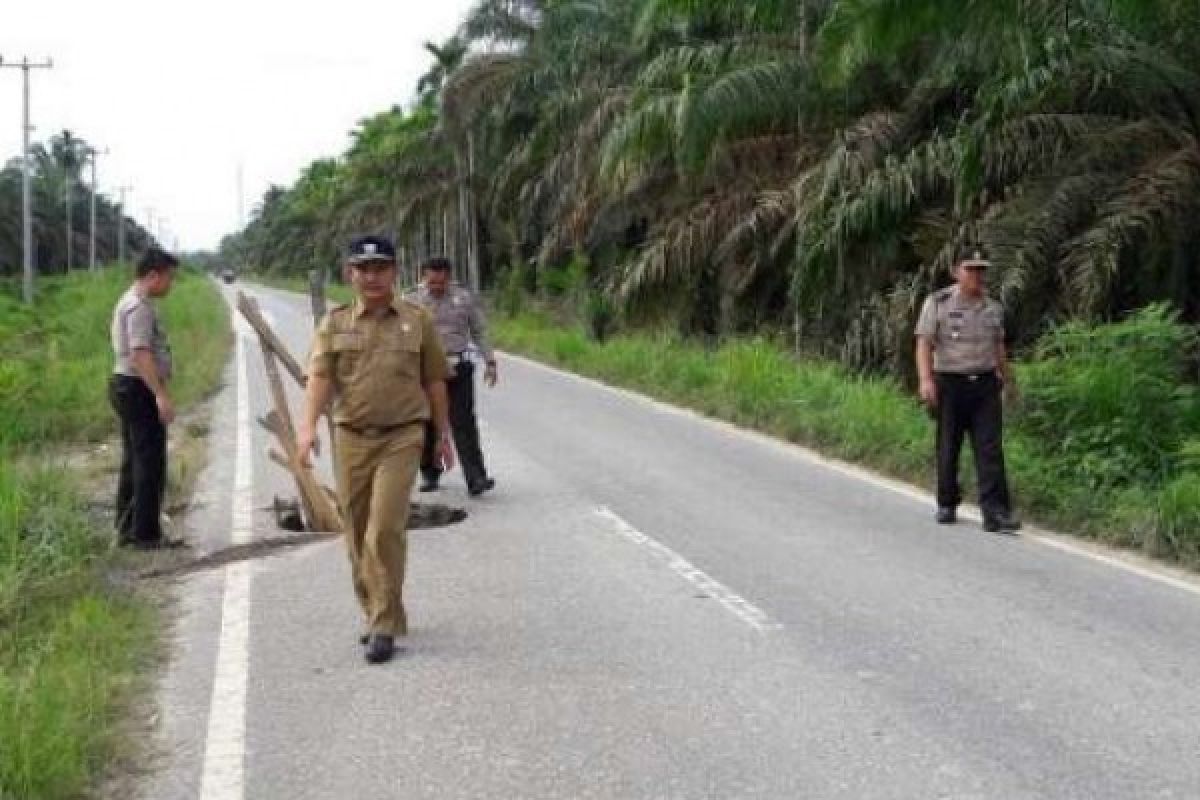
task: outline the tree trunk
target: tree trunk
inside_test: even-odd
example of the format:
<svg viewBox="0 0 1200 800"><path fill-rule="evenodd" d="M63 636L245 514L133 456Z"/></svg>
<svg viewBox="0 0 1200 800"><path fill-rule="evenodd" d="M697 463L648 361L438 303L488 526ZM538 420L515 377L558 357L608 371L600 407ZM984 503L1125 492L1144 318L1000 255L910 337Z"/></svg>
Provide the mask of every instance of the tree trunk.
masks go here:
<svg viewBox="0 0 1200 800"><path fill-rule="evenodd" d="M467 137L466 168L466 180L464 188L465 204L466 240L469 284L472 291L479 292L481 285L481 268L479 230L476 200L474 190L474 168L475 164L474 147L474 134L468 130Z"/></svg>

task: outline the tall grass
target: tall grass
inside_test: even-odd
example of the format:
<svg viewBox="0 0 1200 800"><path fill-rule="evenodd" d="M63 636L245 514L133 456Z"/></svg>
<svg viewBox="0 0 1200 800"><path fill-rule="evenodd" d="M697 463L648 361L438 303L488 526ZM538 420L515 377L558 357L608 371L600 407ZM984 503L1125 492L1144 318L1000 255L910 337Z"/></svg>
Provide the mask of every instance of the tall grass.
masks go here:
<svg viewBox="0 0 1200 800"><path fill-rule="evenodd" d="M109 330L113 305L129 285L130 275L109 268L94 275L78 274L66 279L43 280L35 311L0 294L0 447L62 441L96 440L111 433L114 418L106 398L106 387L112 364ZM229 339L228 314L213 286L199 275L182 270L170 295L159 303L177 367L171 390L176 404L185 407L213 388L220 373Z"/></svg>
<svg viewBox="0 0 1200 800"><path fill-rule="evenodd" d="M127 274L108 270L42 281L34 310L0 294L0 799L47 800L79 796L101 766L113 742L113 723L139 663L145 659L154 641L153 612L128 591L116 588L105 576L114 569L110 531L99 530L64 459L51 455L69 444L100 439L112 433L115 421L104 390L112 364L108 332L112 306L130 281ZM228 315L217 290L201 277L183 272L171 296L161 306L178 367L173 389L178 407L185 408L216 386L230 339Z"/></svg>
<svg viewBox="0 0 1200 800"><path fill-rule="evenodd" d="M1091 327L1075 324L1051 332L1017 370L1026 398L1009 420L1006 453L1011 480L1020 505L1045 523L1200 567L1200 405L1194 385L1196 333L1164 309L1155 306L1119 324ZM576 325L541 311L527 311L512 315L501 314L492 322L498 346L784 438L921 485L933 484L933 424L905 388L889 378L857 375L832 362L796 358L786 349L764 339L734 340L714 349L670 335L631 332L599 342Z"/></svg>

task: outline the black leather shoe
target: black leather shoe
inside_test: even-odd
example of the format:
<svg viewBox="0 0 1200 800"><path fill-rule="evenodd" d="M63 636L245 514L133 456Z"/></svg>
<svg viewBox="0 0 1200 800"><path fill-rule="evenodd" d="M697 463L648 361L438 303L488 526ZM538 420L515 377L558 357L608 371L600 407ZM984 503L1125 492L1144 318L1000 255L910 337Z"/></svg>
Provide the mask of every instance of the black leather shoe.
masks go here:
<svg viewBox="0 0 1200 800"><path fill-rule="evenodd" d="M487 478L468 487L468 494L471 496L477 496L494 488L496 482L491 478Z"/></svg>
<svg viewBox="0 0 1200 800"><path fill-rule="evenodd" d="M179 549L187 546L185 541L176 539L163 538L148 540L141 540L135 539L130 541L128 546L141 551L150 551Z"/></svg>
<svg viewBox="0 0 1200 800"><path fill-rule="evenodd" d="M985 515L983 523L983 528L986 532L999 533L1014 533L1021 529L1022 525L1019 519L1009 512L997 513L999 514Z"/></svg>
<svg viewBox="0 0 1200 800"><path fill-rule="evenodd" d="M956 521L956 509L953 507L938 507L936 514L936 523L944 525L954 524Z"/></svg>
<svg viewBox="0 0 1200 800"><path fill-rule="evenodd" d="M372 634L366 646L365 655L366 661L371 664L381 664L390 660L395 653L394 639L391 635Z"/></svg>
<svg viewBox="0 0 1200 800"><path fill-rule="evenodd" d="M439 481L436 479L430 480L425 478L419 486L419 491L425 493L437 491L439 487Z"/></svg>

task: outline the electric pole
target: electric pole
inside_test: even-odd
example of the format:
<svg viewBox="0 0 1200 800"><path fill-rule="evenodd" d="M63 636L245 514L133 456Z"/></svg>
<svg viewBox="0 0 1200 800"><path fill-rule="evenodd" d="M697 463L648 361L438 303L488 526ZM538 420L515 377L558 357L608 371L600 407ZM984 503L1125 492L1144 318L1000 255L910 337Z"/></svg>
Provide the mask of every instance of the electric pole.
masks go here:
<svg viewBox="0 0 1200 800"><path fill-rule="evenodd" d="M30 146L29 141L32 128L29 119L30 96L29 75L31 69L52 68L52 60L46 59L42 62L31 62L28 57L24 57L21 62L9 64L0 59L0 67L21 68L23 73L23 117L22 130L23 140L22 165L23 260L23 298L28 305L33 303L34 278L31 187L30 168Z"/></svg>
<svg viewBox="0 0 1200 800"><path fill-rule="evenodd" d="M126 197L131 188L128 186L121 186L117 188L120 198L118 207L117 226L118 263L124 266L125 260L125 242L124 225L126 201Z"/></svg>
<svg viewBox="0 0 1200 800"><path fill-rule="evenodd" d="M98 151L93 147L88 147L85 152L89 158L91 170L89 247L89 271L94 272L96 268L96 204L97 182L96 176L97 168L97 156L105 155L109 152L107 148Z"/></svg>

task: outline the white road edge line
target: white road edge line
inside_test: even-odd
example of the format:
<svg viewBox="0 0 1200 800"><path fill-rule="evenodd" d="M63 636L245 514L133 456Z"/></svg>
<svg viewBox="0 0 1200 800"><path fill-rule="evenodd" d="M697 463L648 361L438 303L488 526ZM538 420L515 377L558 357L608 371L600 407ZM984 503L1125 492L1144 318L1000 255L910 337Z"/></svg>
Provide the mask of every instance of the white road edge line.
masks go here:
<svg viewBox="0 0 1200 800"><path fill-rule="evenodd" d="M515 354L503 352L504 357L533 368L587 385L649 407L659 412L683 417L776 449L788 455L903 496L932 508L936 504L933 496L908 484L882 476L864 468L822 455L806 447L789 442L687 409L668 404L632 390L611 386L600 381L573 373ZM1066 540L1065 535L1037 529L1027 525L1019 538L1096 562L1200 597L1200 581L1181 571L1159 564L1140 564L1133 561L1134 556L1117 553L1098 552L1087 545ZM981 518L977 507L963 507L959 516L979 523Z"/></svg>
<svg viewBox="0 0 1200 800"><path fill-rule="evenodd" d="M726 610L747 625L762 634L782 628L781 624L771 620L768 614L703 571L666 545L638 530L609 509L603 507L595 509L594 513L611 524L614 532L648 551L695 588L718 601Z"/></svg>
<svg viewBox="0 0 1200 800"><path fill-rule="evenodd" d="M244 800L245 722L247 681L249 654L249 626L251 562L245 561L225 567L221 624L209 713L200 794L200 800ZM237 391L235 463L231 518L231 542L235 545L251 541L253 530L253 480L246 340L254 333L239 316L236 323L236 351Z"/></svg>

